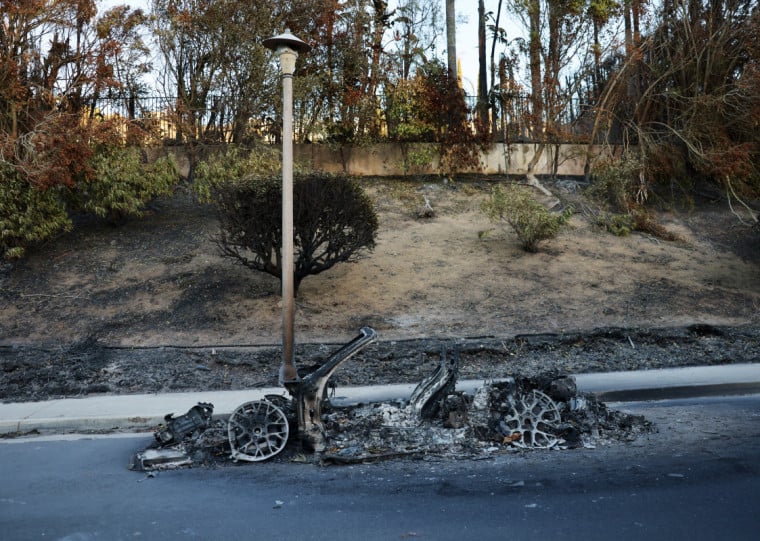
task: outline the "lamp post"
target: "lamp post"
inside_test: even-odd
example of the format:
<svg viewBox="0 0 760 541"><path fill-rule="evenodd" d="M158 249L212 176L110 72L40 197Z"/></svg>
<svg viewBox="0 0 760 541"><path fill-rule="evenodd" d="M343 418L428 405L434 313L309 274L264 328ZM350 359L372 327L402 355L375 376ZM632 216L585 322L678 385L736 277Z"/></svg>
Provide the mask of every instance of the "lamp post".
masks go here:
<svg viewBox="0 0 760 541"><path fill-rule="evenodd" d="M279 373L279 384L293 383L299 381L294 359L294 325L295 313L294 290L294 243L293 220L293 102L292 79L299 53L306 53L312 48L287 30L283 34L263 40L263 45L278 55L281 69L283 93L282 166L282 241L281 247L282 273L281 277L282 291L282 363Z"/></svg>

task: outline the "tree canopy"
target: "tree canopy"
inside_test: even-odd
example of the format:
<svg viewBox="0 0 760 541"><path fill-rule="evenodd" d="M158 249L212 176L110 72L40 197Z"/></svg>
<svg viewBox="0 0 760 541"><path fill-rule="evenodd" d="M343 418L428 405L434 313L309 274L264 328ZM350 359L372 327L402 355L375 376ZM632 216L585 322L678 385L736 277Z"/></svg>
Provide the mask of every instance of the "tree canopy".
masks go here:
<svg viewBox="0 0 760 541"><path fill-rule="evenodd" d="M139 112L140 97L151 91L164 93L176 127L170 138L180 143L229 142L246 144L260 137L279 138L279 93L275 55L262 46L263 39L288 29L314 47L298 61L295 83L295 134L300 141L319 140L338 145L389 139L405 142L413 138L442 141L483 138L536 141L543 146L570 141L636 143L641 149L640 161L650 178L695 175L735 191L737 197L757 191L757 123L758 0L691 0L650 3L643 0L506 0L479 2L479 31L457 45L450 30L459 22L452 12L456 2L408 0L150 0L148 12L120 7L99 14L95 0L9 0L0 6L0 147L3 157L36 186L73 185L92 174L86 158L93 148L79 143L106 133L102 124L93 132L94 120L109 117L99 109L105 98L129 100L130 142L143 144L169 138ZM481 89L478 119L450 107L466 103L446 57L458 48L481 48L481 71L491 68L490 88ZM665 168L657 156L667 156L671 148L678 149L678 167ZM431 98L431 88L442 89L438 105ZM480 76L479 85L489 86L488 77Z"/></svg>

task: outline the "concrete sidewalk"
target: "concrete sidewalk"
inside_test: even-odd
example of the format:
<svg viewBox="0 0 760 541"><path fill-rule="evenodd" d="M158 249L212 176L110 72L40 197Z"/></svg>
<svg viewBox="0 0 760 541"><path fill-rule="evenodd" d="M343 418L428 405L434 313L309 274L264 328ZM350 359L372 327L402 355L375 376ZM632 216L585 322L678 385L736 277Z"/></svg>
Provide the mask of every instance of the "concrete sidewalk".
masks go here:
<svg viewBox="0 0 760 541"><path fill-rule="evenodd" d="M266 395L287 395L282 387L236 391L215 391L161 394L111 395L32 402L0 404L0 434L22 434L37 430L41 433L114 430L129 431L149 430L160 424L167 413L182 414L199 402L213 403L215 415L228 415L238 406L249 401L261 399ZM635 401L710 396L760 393L760 364L739 364L735 365L696 367L627 372L576 375L578 390L585 393L591 393L606 401ZM408 398L417 384L392 385L338 388L336 396L331 401L336 405ZM456 389L471 392L484 384L483 380L463 380L458 383Z"/></svg>

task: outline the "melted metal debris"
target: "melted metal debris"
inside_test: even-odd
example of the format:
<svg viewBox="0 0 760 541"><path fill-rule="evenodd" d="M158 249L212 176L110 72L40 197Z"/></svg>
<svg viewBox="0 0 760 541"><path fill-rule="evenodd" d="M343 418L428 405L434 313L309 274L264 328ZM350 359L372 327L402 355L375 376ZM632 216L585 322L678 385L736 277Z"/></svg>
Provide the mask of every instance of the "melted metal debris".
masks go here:
<svg viewBox="0 0 760 541"><path fill-rule="evenodd" d="M340 463L361 462L397 456L416 455L431 455L454 458L482 458L501 453L515 452L521 449L558 449L589 448L621 441L632 441L642 434L652 432L654 427L641 416L633 416L609 409L594 397L577 394L573 377L521 379L491 384L480 389L472 396L460 393L449 395L442 401L439 416L432 419L422 419L409 404L402 402L391 404L373 404L337 409L328 414L325 424L331 445L322 457L322 461Z"/></svg>
<svg viewBox="0 0 760 541"><path fill-rule="evenodd" d="M589 395L578 395L573 377L548 375L535 378L516 378L484 386L471 395L455 392L449 394L431 393L436 405L425 405L425 412L436 411L435 415L421 415L421 402L403 401L367 404L337 408L325 403L322 416L326 449L314 457L323 463L344 464L413 456L459 459L477 459L529 449L558 449L589 448L633 440L643 434L654 431L652 424L643 418L608 409L604 403ZM232 462L234 446L250 440L271 444L270 434L264 434L260 441L248 436L256 432L258 424L246 425L245 438L240 439L240 429L231 449L228 423L219 420L209 422L205 429L186 431L180 442L176 437L163 445L158 431L156 445L135 456L132 469L151 470ZM279 453L279 460L303 460L301 443L292 437L284 444L278 441L274 448L266 447L263 459L270 459ZM292 402L282 397L267 397L288 419L291 435L297 433L297 422ZM282 423L278 423L278 435L283 431Z"/></svg>

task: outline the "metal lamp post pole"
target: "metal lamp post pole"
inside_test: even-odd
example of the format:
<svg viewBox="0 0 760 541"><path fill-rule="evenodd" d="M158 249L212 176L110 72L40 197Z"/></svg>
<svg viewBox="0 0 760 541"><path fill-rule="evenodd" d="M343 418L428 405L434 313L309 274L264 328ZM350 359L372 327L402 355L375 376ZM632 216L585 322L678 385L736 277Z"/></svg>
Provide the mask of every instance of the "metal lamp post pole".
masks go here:
<svg viewBox="0 0 760 541"><path fill-rule="evenodd" d="M296 52L286 47L281 47L280 60L282 68L283 104L282 153L282 233L281 256L282 274L281 278L282 296L282 364L279 374L280 384L297 380L298 376L294 360L294 328L295 312L294 289L294 242L293 209L293 123L292 93L293 72L286 71L286 63L295 66Z"/></svg>
<svg viewBox="0 0 760 541"><path fill-rule="evenodd" d="M299 381L294 358L294 328L295 312L294 289L294 239L293 216L293 100L292 81L299 52L304 53L310 51L310 46L287 31L285 33L263 41L264 46L278 53L282 74L283 96L282 163L282 242L281 246L282 322L282 363L279 373L280 385Z"/></svg>

